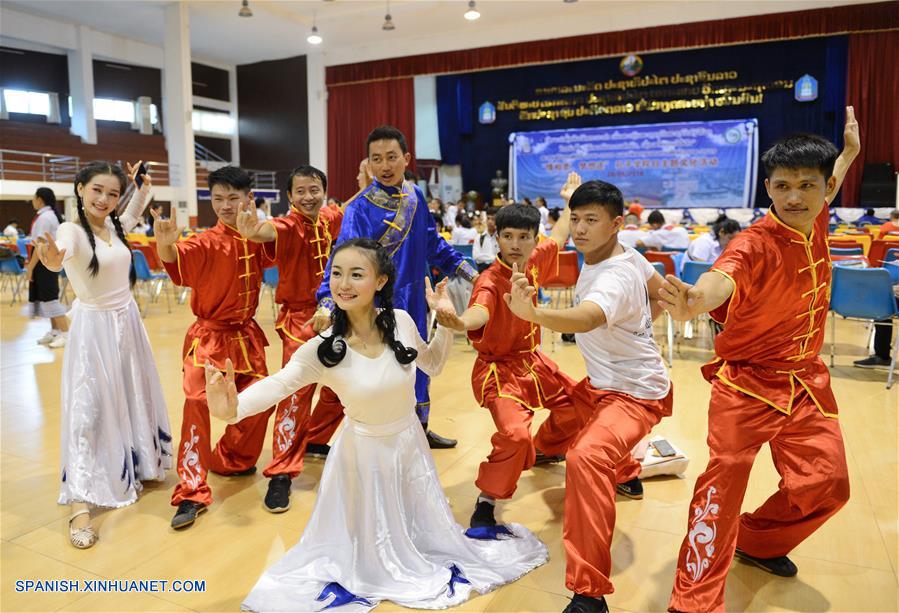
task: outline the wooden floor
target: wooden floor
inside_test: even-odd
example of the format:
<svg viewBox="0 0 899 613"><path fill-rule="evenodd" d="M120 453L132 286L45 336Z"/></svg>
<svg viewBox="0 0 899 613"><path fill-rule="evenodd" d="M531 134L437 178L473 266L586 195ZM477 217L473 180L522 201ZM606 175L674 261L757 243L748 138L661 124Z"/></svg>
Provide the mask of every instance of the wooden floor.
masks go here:
<svg viewBox="0 0 899 613"><path fill-rule="evenodd" d="M168 500L177 479L173 471L163 484L148 486L138 503L127 508L94 514L101 541L92 550L78 551L67 542L66 507L57 506L59 462L59 384L62 353L34 343L48 328L46 320L29 320L22 303L9 307L8 300L0 309L2 321L2 452L0 518L2 573L0 608L4 611L236 611L261 572L298 540L313 506L323 463L313 460L293 485L291 511L276 516L266 512L261 503L268 482L260 475L242 478L209 477L217 502L187 531L176 533L168 526L173 512ZM897 574L897 389L885 391L886 372L852 369L850 361L866 354L864 324L840 321L833 384L840 407L852 488L850 503L791 555L801 570L795 579L780 579L736 562L730 572L726 595L728 611L899 611ZM709 385L702 380L697 367L710 357L707 338L686 341L672 369L675 392L675 413L656 428L685 450L692 461L685 477L650 480L643 501L620 500L613 549L615 593L608 598L613 611L664 611L672 584L676 555L684 534L692 485L708 459L705 441ZM500 517L526 524L550 547L550 562L517 582L458 606L457 611L561 611L567 603L560 529L564 492L564 464L525 472L514 499L500 506ZM434 452L440 477L458 522L466 525L477 493L473 483L478 465L488 452L492 423L487 412L474 404L469 381L474 352L458 336L454 353L444 373L432 383L432 428L441 434L459 438L457 449ZM163 304L153 304L145 321L165 390L173 431L178 432L182 402L180 356L183 335L192 319L187 305L176 305L170 315ZM147 594L17 593L17 579L101 579L205 580L204 593L171 592ZM766 447L754 466L744 508L752 509L773 492L778 480ZM557 345L546 349L575 379L584 376L584 365L574 345ZM280 344L274 330L269 297L265 297L258 318L272 344L268 349L269 369L279 367ZM270 457L270 441L259 460L260 471ZM402 608L385 602L377 611L398 611ZM213 435L221 434L222 426L215 423Z"/></svg>

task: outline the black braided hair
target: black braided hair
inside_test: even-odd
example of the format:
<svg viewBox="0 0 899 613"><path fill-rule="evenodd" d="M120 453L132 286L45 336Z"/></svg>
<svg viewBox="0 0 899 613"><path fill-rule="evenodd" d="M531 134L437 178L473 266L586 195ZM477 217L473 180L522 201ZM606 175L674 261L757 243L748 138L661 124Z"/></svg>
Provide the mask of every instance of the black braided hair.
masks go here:
<svg viewBox="0 0 899 613"><path fill-rule="evenodd" d="M94 161L82 168L76 175L74 181L77 204L77 211L80 223L87 235L92 251L92 256L88 266L91 276L96 276L99 271L99 264L96 254L96 247L95 236L91 228L84 209L82 197L78 193L78 185L86 186L93 177L106 174L112 175L119 179L121 186L121 192L124 193L127 182L127 178L123 170L117 165L104 161ZM114 210L111 214L118 237L131 251L127 241L117 216ZM132 261L130 277L132 285L135 280L135 274Z"/></svg>
<svg viewBox="0 0 899 613"><path fill-rule="evenodd" d="M366 238L356 238L341 243L332 253L332 260L341 251L348 248L356 248L365 254L375 265L377 275L387 275L387 283L375 294L376 308L381 308L375 319L375 324L381 334L381 340L393 351L398 363L405 365L410 364L417 358L417 350L403 345L396 337L396 322L393 304L393 289L396 272L395 266L388 252L377 241ZM330 368L340 363L346 355L347 349L345 338L349 330L349 320L345 311L336 305L332 314L332 332L330 336L321 336L324 340L318 347L318 356L323 365Z"/></svg>

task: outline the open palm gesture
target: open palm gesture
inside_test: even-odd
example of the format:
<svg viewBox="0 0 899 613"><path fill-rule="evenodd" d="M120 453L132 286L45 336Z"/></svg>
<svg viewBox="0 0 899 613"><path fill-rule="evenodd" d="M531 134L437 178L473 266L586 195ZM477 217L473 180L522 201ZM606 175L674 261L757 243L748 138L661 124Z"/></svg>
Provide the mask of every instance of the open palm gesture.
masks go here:
<svg viewBox="0 0 899 613"><path fill-rule="evenodd" d="M226 369L224 374L213 366L209 361L205 362L206 395L209 412L216 418L227 421L234 419L237 415L238 401L233 366L229 357L226 361Z"/></svg>
<svg viewBox="0 0 899 613"><path fill-rule="evenodd" d="M666 275L659 290L659 305L670 314L672 318L678 321L688 321L694 317L693 306L702 300L702 293L693 286L684 282L672 275Z"/></svg>
<svg viewBox="0 0 899 613"><path fill-rule="evenodd" d="M455 312L455 308L449 296L447 289L447 283L448 279L444 279L437 284L436 288L432 288L430 278L425 277L425 295L427 303L430 309L436 312L446 312L450 311Z"/></svg>
<svg viewBox="0 0 899 613"><path fill-rule="evenodd" d="M42 264L51 271L58 271L62 269L63 263L65 257L66 249L59 249L51 235L48 231L41 240L36 243L37 254Z"/></svg>
<svg viewBox="0 0 899 613"><path fill-rule="evenodd" d="M254 238L260 231L266 222L258 217L255 203L249 201L239 203L236 221L237 228L243 238L250 239Z"/></svg>
<svg viewBox="0 0 899 613"><path fill-rule="evenodd" d="M561 189L560 194L567 204L576 189L582 184L582 180L579 174L575 172L570 172L565 183Z"/></svg>

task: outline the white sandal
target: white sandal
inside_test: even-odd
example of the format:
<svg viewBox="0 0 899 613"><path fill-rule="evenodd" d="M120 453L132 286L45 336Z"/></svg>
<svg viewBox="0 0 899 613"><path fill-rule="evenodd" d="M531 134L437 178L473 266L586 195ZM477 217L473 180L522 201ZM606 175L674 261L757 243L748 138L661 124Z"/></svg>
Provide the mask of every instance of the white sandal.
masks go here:
<svg viewBox="0 0 899 613"><path fill-rule="evenodd" d="M90 515L90 511L87 509L76 512L69 517L69 526L70 540L73 546L80 549L86 549L92 547L98 539L98 537L90 523L85 528L76 528L72 527L72 522L78 517L85 514Z"/></svg>

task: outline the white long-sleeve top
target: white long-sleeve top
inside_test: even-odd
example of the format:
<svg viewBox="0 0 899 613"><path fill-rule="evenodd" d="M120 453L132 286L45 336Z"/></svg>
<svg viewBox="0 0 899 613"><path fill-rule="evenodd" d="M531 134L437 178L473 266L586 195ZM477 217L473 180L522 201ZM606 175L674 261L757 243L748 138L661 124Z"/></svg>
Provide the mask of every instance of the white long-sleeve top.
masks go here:
<svg viewBox="0 0 899 613"><path fill-rule="evenodd" d="M395 309L396 338L406 346L415 348L418 353L416 360L408 365L400 364L388 346L378 358L369 358L348 347L346 357L337 365L330 368L323 366L317 355L318 347L324 340L322 336L317 336L302 345L280 371L251 385L238 395L238 414L232 423L265 410L309 384L316 383L330 387L340 398L346 415L357 422L374 425L397 421L415 410L416 401L414 387L417 367L430 376L435 376L440 373L451 352L453 337L449 330L440 326L430 344L421 338L414 321L406 311ZM326 330L322 335L330 337L331 331Z"/></svg>

